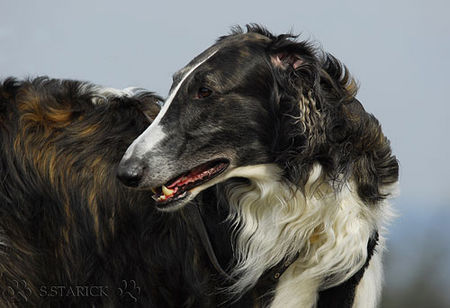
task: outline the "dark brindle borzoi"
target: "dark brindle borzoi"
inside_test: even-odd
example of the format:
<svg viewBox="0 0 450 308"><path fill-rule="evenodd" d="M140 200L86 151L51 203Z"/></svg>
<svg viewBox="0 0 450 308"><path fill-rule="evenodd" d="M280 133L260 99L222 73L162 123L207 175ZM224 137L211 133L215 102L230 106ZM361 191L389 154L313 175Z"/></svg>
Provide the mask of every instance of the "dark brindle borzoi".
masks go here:
<svg viewBox="0 0 450 308"><path fill-rule="evenodd" d="M306 42L299 42L289 35L275 36L259 26L249 26L246 34L238 28L231 35L223 37L176 74L169 96L154 122L129 147L119 166L118 175L127 185L154 190L158 208L163 211L172 211L183 208L201 192L214 185L217 199L230 204L230 218L234 225L236 263L232 273L236 280L227 291L238 296L255 285L264 273L282 261L290 265L283 274L274 274L278 282L273 294L272 307L374 307L379 300L382 280L381 254L383 249L382 226L389 214L388 199L398 179L398 164L376 118L365 111L355 96L356 87L346 68L331 55L318 51Z"/></svg>
<svg viewBox="0 0 450 308"><path fill-rule="evenodd" d="M123 154L134 138L144 131L159 111L158 98L146 91L120 91L98 87L84 82L39 78L28 81L5 80L0 86L0 307L123 307L128 304L138 307L211 307L222 301L214 295L217 275L211 266L199 238L191 227L188 210L175 216L155 210L154 202L149 192L130 189L121 184L115 176L117 167ZM213 211L207 216L215 229L221 230L215 221L224 220L225 215ZM229 237L225 232L219 231L218 236ZM222 259L231 258L223 253Z"/></svg>

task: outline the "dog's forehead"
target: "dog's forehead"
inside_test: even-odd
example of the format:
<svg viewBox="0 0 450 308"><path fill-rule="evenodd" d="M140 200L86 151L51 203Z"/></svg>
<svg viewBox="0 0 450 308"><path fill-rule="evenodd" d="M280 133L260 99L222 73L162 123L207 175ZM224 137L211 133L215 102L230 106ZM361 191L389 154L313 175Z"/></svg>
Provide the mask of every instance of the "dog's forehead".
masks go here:
<svg viewBox="0 0 450 308"><path fill-rule="evenodd" d="M173 75L174 83L179 82L186 73L190 71L192 67L196 66L199 62L204 62L203 65L206 65L205 59L209 58L211 54L216 53L215 57L225 56L230 53L236 56L237 55L242 58L253 56L250 50L256 46L262 47L271 42L271 39L263 35L256 33L244 33L246 34L231 35L221 40L207 49L188 63L185 67L182 68Z"/></svg>
<svg viewBox="0 0 450 308"><path fill-rule="evenodd" d="M231 43L229 44L242 43L270 43L272 40L268 37L264 35L257 33L252 32L248 33L238 34L226 37L222 40L224 44Z"/></svg>
<svg viewBox="0 0 450 308"><path fill-rule="evenodd" d="M219 51L217 57L221 55L224 56L230 55L234 57L238 57L242 58L253 57L258 49L264 51L267 46L272 40L267 37L257 33L246 33L244 34L237 34L223 38L222 40L217 43L218 49Z"/></svg>
<svg viewBox="0 0 450 308"><path fill-rule="evenodd" d="M198 66L199 63L205 62L205 60L209 58L218 51L218 48L214 45L213 45L197 56L192 60L185 66L179 70L173 75L174 85L183 79L183 78L186 74L192 70L192 68Z"/></svg>

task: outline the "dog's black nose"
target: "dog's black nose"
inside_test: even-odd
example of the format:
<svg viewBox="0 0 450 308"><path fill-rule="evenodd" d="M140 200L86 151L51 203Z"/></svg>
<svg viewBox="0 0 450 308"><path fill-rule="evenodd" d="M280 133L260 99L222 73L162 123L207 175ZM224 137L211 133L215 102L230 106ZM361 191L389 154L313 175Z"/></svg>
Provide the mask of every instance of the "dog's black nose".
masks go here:
<svg viewBox="0 0 450 308"><path fill-rule="evenodd" d="M134 158L123 161L123 159L119 165L117 171L117 176L121 182L127 186L132 187L137 187L139 184L144 174L144 165L142 161L138 159L132 159Z"/></svg>

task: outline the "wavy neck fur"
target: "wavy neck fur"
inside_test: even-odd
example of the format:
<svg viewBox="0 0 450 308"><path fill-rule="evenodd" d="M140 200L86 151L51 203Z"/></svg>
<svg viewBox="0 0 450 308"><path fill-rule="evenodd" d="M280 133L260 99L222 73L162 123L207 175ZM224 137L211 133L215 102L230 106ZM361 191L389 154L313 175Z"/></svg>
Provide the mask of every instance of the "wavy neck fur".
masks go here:
<svg viewBox="0 0 450 308"><path fill-rule="evenodd" d="M284 260L300 255L280 279L272 306L291 305L284 300L285 296L295 298L292 304L304 307L315 306L319 291L338 285L347 280L362 268L367 258L367 243L372 234L381 227L382 207L369 207L360 200L351 182L345 184L338 190L325 180L320 165L315 165L310 174L309 179L303 191L291 186L281 179L281 171L275 164L241 167L242 176L250 180L246 183L230 181L224 184L224 191L231 208L230 219L234 227L233 232L236 244L234 248L238 261L232 274L238 281L230 287L229 291L235 294L241 294L254 286L263 273Z"/></svg>

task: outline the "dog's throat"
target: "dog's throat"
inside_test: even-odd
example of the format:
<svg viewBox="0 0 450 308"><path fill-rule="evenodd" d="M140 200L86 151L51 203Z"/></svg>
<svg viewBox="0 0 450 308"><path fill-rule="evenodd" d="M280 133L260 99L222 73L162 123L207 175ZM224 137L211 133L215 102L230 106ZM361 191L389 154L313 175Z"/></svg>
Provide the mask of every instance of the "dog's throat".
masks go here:
<svg viewBox="0 0 450 308"><path fill-rule="evenodd" d="M174 178L162 186L153 189L154 194L153 199L159 203L159 204L168 203L185 197L189 190L210 180L224 171L229 165L228 161L224 160L213 160L198 166Z"/></svg>

